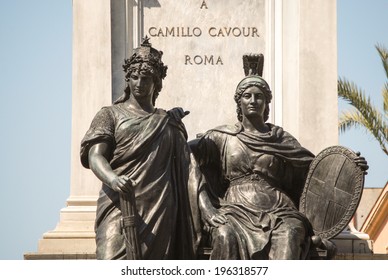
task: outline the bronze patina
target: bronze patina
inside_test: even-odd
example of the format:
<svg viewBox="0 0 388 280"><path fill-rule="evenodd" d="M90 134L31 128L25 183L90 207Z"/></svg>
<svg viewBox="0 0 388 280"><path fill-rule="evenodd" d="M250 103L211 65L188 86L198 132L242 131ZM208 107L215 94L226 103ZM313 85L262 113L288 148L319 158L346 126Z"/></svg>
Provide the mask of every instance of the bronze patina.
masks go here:
<svg viewBox="0 0 388 280"><path fill-rule="evenodd" d="M364 182L364 171L355 161L359 156L349 149L341 146L333 146L325 149L317 155L311 164L300 203L300 211L306 215L312 225L315 234L323 238L329 239L334 237L338 234L348 225L354 214L361 198Z"/></svg>
<svg viewBox="0 0 388 280"><path fill-rule="evenodd" d="M171 112L155 107L155 102L162 88L162 79L166 77L166 67L161 59L163 53L152 47L146 37L140 47L135 49L132 56L124 62L125 78L127 85L122 96L115 101L113 105L103 107L95 116L81 143L81 161L85 168L90 168L102 182L102 186L97 203L96 220L95 226L96 234L97 259L191 259L195 257L195 233L192 226L194 217L191 207L188 190L190 167L190 152L187 142L187 134L181 119L185 114L182 109L176 109Z"/></svg>
<svg viewBox="0 0 388 280"><path fill-rule="evenodd" d="M196 141L191 142L192 149L207 180L207 188L200 189L199 204L205 229L204 236L207 237L204 249L209 255L210 259L300 259L311 258L317 248L326 251L326 256L332 257L335 251L335 245L328 240L343 229L349 221L359 201L362 185L363 172L368 168L365 159L340 147L330 148L316 157L299 143L293 136L281 127L267 122L272 94L267 82L261 77L264 59L263 55L249 54L243 56L244 71L247 76L238 83L234 97L237 107L238 124L220 126L206 132ZM303 188L302 207L303 211L298 210Z"/></svg>

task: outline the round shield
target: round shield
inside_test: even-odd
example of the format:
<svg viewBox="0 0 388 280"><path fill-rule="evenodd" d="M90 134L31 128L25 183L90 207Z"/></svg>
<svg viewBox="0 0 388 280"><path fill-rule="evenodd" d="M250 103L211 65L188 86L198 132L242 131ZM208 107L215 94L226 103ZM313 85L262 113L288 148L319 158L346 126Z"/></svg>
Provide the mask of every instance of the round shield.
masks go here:
<svg viewBox="0 0 388 280"><path fill-rule="evenodd" d="M358 206L362 193L364 182L364 171L353 161L357 156L353 151L341 146L334 146L325 149L317 155L315 159L311 163L300 202L300 211L306 215L312 226L315 234L323 238L329 239L334 237L342 231L350 222Z"/></svg>

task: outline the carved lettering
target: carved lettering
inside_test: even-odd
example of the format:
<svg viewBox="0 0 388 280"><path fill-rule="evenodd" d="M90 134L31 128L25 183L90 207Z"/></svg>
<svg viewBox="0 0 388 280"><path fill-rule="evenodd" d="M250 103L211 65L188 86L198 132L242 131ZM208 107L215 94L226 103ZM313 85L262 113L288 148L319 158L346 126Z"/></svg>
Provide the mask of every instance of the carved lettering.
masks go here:
<svg viewBox="0 0 388 280"><path fill-rule="evenodd" d="M155 37L156 36L154 32L156 31L156 27L150 27L148 32L151 37Z"/></svg>
<svg viewBox="0 0 388 280"><path fill-rule="evenodd" d="M167 26L166 28L166 38L167 36L167 35L174 36L174 28L173 27L170 29L169 30Z"/></svg>
<svg viewBox="0 0 388 280"><path fill-rule="evenodd" d="M260 37L261 36L257 33L258 31L256 27L253 27L252 30L252 34L256 34L256 37Z"/></svg>
<svg viewBox="0 0 388 280"><path fill-rule="evenodd" d="M240 36L247 37L261 37L258 33L258 29L255 27L224 27L220 28L214 27L210 27L208 31L208 34L212 37L242 37Z"/></svg>
<svg viewBox="0 0 388 280"><path fill-rule="evenodd" d="M189 55L185 55L185 65L189 65L188 64L192 65L191 61L191 57Z"/></svg>
<svg viewBox="0 0 388 280"><path fill-rule="evenodd" d="M223 62L221 56L207 55L197 55L193 56L193 57L189 55L185 55L185 65L223 65Z"/></svg>
<svg viewBox="0 0 388 280"><path fill-rule="evenodd" d="M215 27L210 27L208 32L211 37L215 37L216 35L213 33L217 30L216 29Z"/></svg>
<svg viewBox="0 0 388 280"><path fill-rule="evenodd" d="M197 55L195 56L194 57L194 63L198 65L203 63L203 58L201 56Z"/></svg>
<svg viewBox="0 0 388 280"><path fill-rule="evenodd" d="M224 28L226 32L227 36L229 36L231 30L230 26L229 28L225 27Z"/></svg>
<svg viewBox="0 0 388 280"><path fill-rule="evenodd" d="M192 27L158 27L160 28L154 27L150 27L148 31L150 37L200 37L202 34L202 30L198 27L190 28Z"/></svg>
<svg viewBox="0 0 388 280"><path fill-rule="evenodd" d="M232 31L234 36L237 37L241 36L241 29L236 27L232 29L234 30Z"/></svg>
<svg viewBox="0 0 388 280"><path fill-rule="evenodd" d="M148 29L148 33L150 37L199 37L203 35L202 31L200 27L158 27L153 26ZM259 33L258 28L254 27L241 27L231 26L217 27L211 26L213 27L209 27L207 36L215 38L232 37L260 37ZM221 56L217 55L184 55L184 65L200 65L204 66L208 65L213 66L215 65L218 66L224 65L224 63ZM201 7L207 9L206 1L203 1Z"/></svg>
<svg viewBox="0 0 388 280"><path fill-rule="evenodd" d="M221 37L225 37L224 33L222 29L219 29L218 36L218 37L223 36Z"/></svg>
<svg viewBox="0 0 388 280"><path fill-rule="evenodd" d="M159 37L163 36L162 30L160 29L157 35Z"/></svg>
<svg viewBox="0 0 388 280"><path fill-rule="evenodd" d="M205 7L207 10L208 8L205 0L203 0L202 4L200 8L201 9L203 9Z"/></svg>
<svg viewBox="0 0 388 280"><path fill-rule="evenodd" d="M202 32L201 28L197 27L150 27L148 31L150 37L198 37L202 36ZM260 37L257 27L210 27L208 30L208 35L212 37Z"/></svg>
<svg viewBox="0 0 388 280"><path fill-rule="evenodd" d="M216 65L219 65L217 64L223 65L223 63L221 57L219 56L217 60Z"/></svg>
<svg viewBox="0 0 388 280"><path fill-rule="evenodd" d="M202 34L202 30L200 28L196 27L194 28L193 29L193 35L197 37L200 37Z"/></svg>

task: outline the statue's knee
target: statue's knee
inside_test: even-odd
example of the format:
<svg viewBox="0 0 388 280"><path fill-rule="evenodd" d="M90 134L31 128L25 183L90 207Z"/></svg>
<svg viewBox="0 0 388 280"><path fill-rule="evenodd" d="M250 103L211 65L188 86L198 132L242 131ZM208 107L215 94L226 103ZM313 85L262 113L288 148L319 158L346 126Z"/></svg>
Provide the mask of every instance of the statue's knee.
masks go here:
<svg viewBox="0 0 388 280"><path fill-rule="evenodd" d="M304 241L304 240L306 236L306 230L303 224L304 223L296 224L289 224L285 223L281 228L282 235L286 237L286 239L295 241L297 240Z"/></svg>
<svg viewBox="0 0 388 280"><path fill-rule="evenodd" d="M222 225L213 230L212 237L213 235L213 240L221 240L225 241L230 240L234 240L235 238L235 233L232 227L231 227L227 224L223 224L225 225Z"/></svg>

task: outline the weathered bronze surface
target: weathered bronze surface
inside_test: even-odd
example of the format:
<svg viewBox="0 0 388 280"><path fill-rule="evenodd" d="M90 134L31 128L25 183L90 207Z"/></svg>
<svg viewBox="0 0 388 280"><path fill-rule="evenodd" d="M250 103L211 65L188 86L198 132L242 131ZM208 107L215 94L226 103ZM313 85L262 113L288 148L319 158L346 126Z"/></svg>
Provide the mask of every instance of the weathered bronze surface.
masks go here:
<svg viewBox="0 0 388 280"><path fill-rule="evenodd" d="M210 130L188 145L187 134L181 119L189 113L177 108L167 111L155 108L155 101L162 87L162 80L166 75L167 68L161 60L162 53L152 47L147 38L140 48L135 49L132 57L125 61L124 68L127 86L123 95L110 106L103 107L96 115L81 144L81 161L85 168L90 168L103 184L97 204L96 231L97 259L192 259L198 257L198 246L207 247L211 259L304 259L311 256L311 250L318 247L328 256L333 256L335 246L328 240L340 232L348 223L358 204L361 194L364 172L368 167L365 159L341 147L332 147L325 150L316 157L281 127L267 123L272 93L266 81L261 77L264 59L262 55L247 55L243 57L244 69L247 76L238 83L234 96L238 122L235 126L223 125Z"/></svg>
<svg viewBox="0 0 388 280"><path fill-rule="evenodd" d="M96 115L81 144L81 160L84 167L90 168L103 183L97 203L96 231L97 259L190 259L195 257L196 233L193 226L197 208L192 206L193 199L189 199L190 150L186 141L187 135L181 119L185 114L180 108L169 112L155 108L155 101L162 87L162 80L166 75L167 68L161 60L162 53L152 47L146 39L140 47L134 50L134 54L125 61L124 67L127 86L123 95L113 105L104 107ZM197 195L193 190L192 195Z"/></svg>
<svg viewBox="0 0 388 280"><path fill-rule="evenodd" d="M138 236L138 229L136 223L136 214L137 210L136 205L136 200L133 192L131 188L133 188L133 183L132 186L128 186L129 192L127 193L120 193L120 209L122 213L122 217L121 221L122 225L122 231L124 238L126 249L126 255L127 259L132 260L142 260L141 254L140 243Z"/></svg>
<svg viewBox="0 0 388 280"><path fill-rule="evenodd" d="M302 147L295 138L280 127L266 122L269 116L269 106L272 96L269 86L261 76L263 63L263 55L246 55L243 59L246 77L238 84L234 98L237 105L237 117L239 121L235 126L223 126L210 130L201 137L197 143L192 143L193 151L208 182L208 188L201 191L199 195L199 203L204 223L207 228L208 246L212 247L210 259L298 259L307 257L312 230L306 217L298 211L297 206L309 166L314 157L312 153Z"/></svg>
<svg viewBox="0 0 388 280"><path fill-rule="evenodd" d="M205 227L203 247L211 259L299 259L312 258L322 251L327 258L334 258L335 245L328 240L340 232L350 220L358 204L363 186L363 174L368 167L364 158L341 147L335 147L325 150L316 158L291 135L280 127L266 122L269 115L269 106L272 96L269 86L261 76L264 57L260 55L244 55L243 60L246 77L239 82L234 98L236 102L238 123L233 126L220 126L205 133L197 140L190 143L193 151L207 180L207 188L202 189L199 194L199 205ZM303 211L298 211L300 199Z"/></svg>
<svg viewBox="0 0 388 280"><path fill-rule="evenodd" d="M364 172L361 167L356 164L355 159L359 157L354 152L344 147L338 146L334 146L325 149L317 155L311 164L302 195L300 205L300 211L306 215L313 227L314 233L323 238L329 239L334 237L338 234L348 225L356 210L361 198L364 181Z"/></svg>

